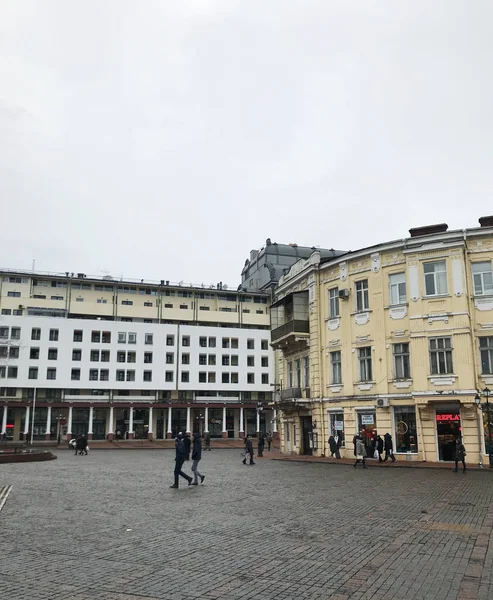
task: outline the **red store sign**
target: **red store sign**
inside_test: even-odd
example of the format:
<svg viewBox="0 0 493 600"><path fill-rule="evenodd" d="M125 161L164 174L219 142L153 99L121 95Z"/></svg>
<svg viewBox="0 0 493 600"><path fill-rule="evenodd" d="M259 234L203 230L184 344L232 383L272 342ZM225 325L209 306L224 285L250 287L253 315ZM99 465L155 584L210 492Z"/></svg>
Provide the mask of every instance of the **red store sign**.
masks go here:
<svg viewBox="0 0 493 600"><path fill-rule="evenodd" d="M460 414L437 414L436 417L436 421L439 422L460 422Z"/></svg>

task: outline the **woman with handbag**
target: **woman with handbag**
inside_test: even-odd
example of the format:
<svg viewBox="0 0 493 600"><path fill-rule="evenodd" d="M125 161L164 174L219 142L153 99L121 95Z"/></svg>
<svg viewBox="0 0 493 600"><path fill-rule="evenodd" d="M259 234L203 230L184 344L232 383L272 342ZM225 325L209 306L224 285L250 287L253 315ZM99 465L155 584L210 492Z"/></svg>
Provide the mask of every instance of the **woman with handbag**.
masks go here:
<svg viewBox="0 0 493 600"><path fill-rule="evenodd" d="M463 473L467 472L466 471L466 465L465 461L466 451L464 446L460 437L456 439L455 456L455 467L454 472L458 473L458 464L461 460L463 467Z"/></svg>
<svg viewBox="0 0 493 600"><path fill-rule="evenodd" d="M354 464L354 468L356 468L358 463L362 461L363 468L367 469L366 468L366 447L364 443L363 438L358 434L355 438L355 448L356 460Z"/></svg>

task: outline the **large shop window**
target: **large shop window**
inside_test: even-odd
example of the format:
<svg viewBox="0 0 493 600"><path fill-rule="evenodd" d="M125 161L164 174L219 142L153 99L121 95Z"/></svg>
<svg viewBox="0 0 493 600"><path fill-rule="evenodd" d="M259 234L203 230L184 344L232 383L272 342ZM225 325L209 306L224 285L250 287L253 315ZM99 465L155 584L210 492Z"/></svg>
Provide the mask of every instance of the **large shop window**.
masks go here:
<svg viewBox="0 0 493 600"><path fill-rule="evenodd" d="M418 443L416 421L416 412L415 407L410 406L408 407L394 407L395 446L395 452L408 452L417 453L418 449Z"/></svg>
<svg viewBox="0 0 493 600"><path fill-rule="evenodd" d="M333 413L329 414L330 422L330 434L334 436L338 435L341 439L341 446L345 448L345 442L344 419L344 414L345 413L341 412Z"/></svg>

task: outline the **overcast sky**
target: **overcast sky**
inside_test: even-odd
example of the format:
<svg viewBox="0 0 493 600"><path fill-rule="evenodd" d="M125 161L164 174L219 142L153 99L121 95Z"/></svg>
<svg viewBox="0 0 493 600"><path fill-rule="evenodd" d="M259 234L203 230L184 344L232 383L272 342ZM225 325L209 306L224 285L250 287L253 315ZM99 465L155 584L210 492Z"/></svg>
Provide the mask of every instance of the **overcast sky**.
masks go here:
<svg viewBox="0 0 493 600"><path fill-rule="evenodd" d="M453 228L475 227L480 216L492 214L493 66L493 3L489 0L358 0L84 0L0 0L0 186L2 237L0 266L29 269L36 258L36 269L176 281L239 284L241 268L251 248L260 248L268 237L278 242L352 249L408 235L409 227L445 221Z"/></svg>

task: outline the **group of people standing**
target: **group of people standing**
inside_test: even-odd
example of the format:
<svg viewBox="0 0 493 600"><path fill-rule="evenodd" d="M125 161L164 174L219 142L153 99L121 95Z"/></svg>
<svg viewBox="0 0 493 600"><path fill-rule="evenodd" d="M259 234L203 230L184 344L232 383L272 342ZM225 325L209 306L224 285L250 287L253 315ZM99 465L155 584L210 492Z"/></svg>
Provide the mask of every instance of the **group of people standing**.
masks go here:
<svg viewBox="0 0 493 600"><path fill-rule="evenodd" d="M371 441L370 447L373 452L373 457L378 459L379 462L386 462L390 459L394 463L396 460L393 450L393 442L391 434L387 432L382 440L381 435L376 435ZM354 466L355 468L361 461L363 468L366 468L366 459L368 455L368 444L365 444L365 431L360 432L355 435L353 439L354 455L356 459ZM382 455L385 450L385 457L382 459Z"/></svg>

